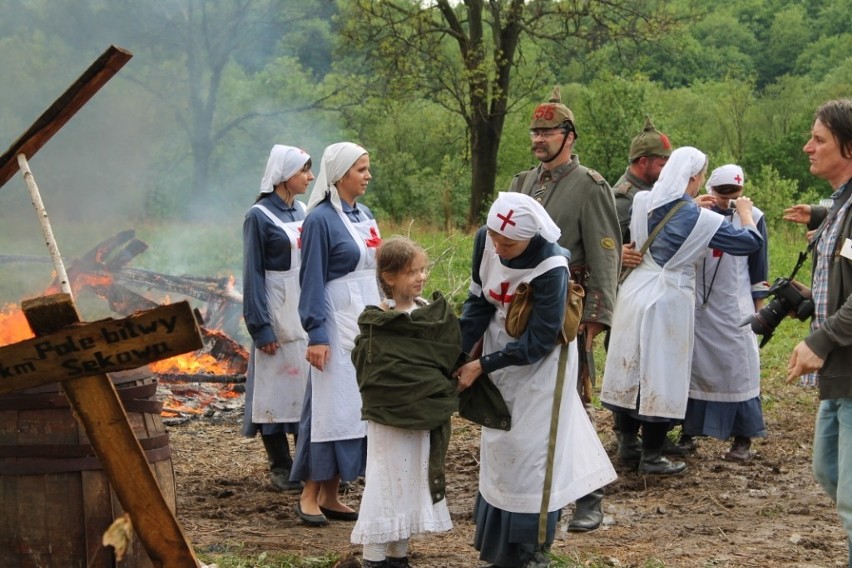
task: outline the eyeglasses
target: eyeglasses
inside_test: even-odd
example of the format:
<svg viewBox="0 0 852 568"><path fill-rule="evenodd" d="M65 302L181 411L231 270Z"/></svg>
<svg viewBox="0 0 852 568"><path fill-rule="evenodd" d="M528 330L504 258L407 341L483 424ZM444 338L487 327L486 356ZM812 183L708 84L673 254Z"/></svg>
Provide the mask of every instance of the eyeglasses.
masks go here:
<svg viewBox="0 0 852 568"><path fill-rule="evenodd" d="M550 138L559 134L565 132L565 129L558 127L547 129L533 129L529 131L529 135L531 139L535 139L537 137Z"/></svg>

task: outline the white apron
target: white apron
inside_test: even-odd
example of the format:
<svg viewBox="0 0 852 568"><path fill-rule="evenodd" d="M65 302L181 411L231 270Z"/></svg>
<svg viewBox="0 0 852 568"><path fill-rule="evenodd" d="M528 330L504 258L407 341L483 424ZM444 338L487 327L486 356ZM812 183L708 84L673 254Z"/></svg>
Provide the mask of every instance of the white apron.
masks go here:
<svg viewBox="0 0 852 568"><path fill-rule="evenodd" d="M635 268L621 286L616 300L600 400L627 409L636 409L645 416L679 419L684 417L687 403L693 344L695 264L722 223L723 216L700 207L697 223L679 249L664 267L660 267L649 252L645 254L640 265ZM647 217L651 192L642 192L634 198L631 231L639 248L648 238Z"/></svg>
<svg viewBox="0 0 852 568"><path fill-rule="evenodd" d="M300 290L298 278L301 261L300 250L300 233L303 220L285 223L261 204L253 205L261 211L280 228L284 231L290 242L291 268L286 271L265 271L265 280L267 301L271 322L279 347L274 355L268 355L258 348L254 349L253 357L254 367L254 383L251 410L251 423L262 423L299 422L310 365L305 359L308 337L301 324L298 312L298 302Z"/></svg>
<svg viewBox="0 0 852 568"><path fill-rule="evenodd" d="M542 360L530 365L505 367L489 375L502 394L512 415L512 427L510 431L487 428L481 430L480 480L479 489L486 501L493 506L514 513L540 513L558 361L561 347L557 347ZM566 347L569 351L560 411L550 499L547 511L556 511L578 498L613 481L617 476L573 386L578 371L576 346L574 341ZM567 266L567 259L560 256L546 259L533 270L508 268L501 264L490 238L486 238L485 248L480 269L483 294L497 309L484 335L483 353L493 353L515 339L505 332L505 317L510 296L521 282L527 282L557 266Z"/></svg>
<svg viewBox="0 0 852 568"><path fill-rule="evenodd" d="M760 368L758 342L750 326L740 326L744 319L754 313L754 307L747 256L734 256L709 249L704 254L704 262L699 261L697 265L696 289L695 340L689 397L700 400L723 402L742 402L760 395ZM735 212L731 223L738 228L742 227L741 219ZM752 212L756 224L763 214L755 208Z"/></svg>
<svg viewBox="0 0 852 568"><path fill-rule="evenodd" d="M357 320L366 305L377 305L380 301L375 269L375 252L381 241L376 222L372 219L353 224L342 211L337 211L360 249L360 258L354 271L340 278L329 281L326 285L326 304L327 316L325 324L329 340L330 356L325 371L311 369L312 406L311 423L311 442L324 442L360 438L366 436L366 422L361 419L361 398L356 378L356 371L351 359L351 351L359 331Z"/></svg>

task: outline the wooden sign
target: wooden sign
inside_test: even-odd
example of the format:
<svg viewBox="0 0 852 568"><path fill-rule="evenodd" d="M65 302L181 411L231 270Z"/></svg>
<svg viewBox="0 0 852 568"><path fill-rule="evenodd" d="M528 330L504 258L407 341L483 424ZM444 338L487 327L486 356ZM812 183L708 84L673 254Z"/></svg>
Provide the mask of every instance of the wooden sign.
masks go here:
<svg viewBox="0 0 852 568"><path fill-rule="evenodd" d="M60 385L74 412L75 417L82 425L124 510L130 515L133 525L155 568L198 568L200 564L160 489L140 444L133 431L112 382L103 371L98 370L63 380ZM100 331L102 345L129 343L118 330L123 329L123 334L134 340L137 349L144 349L142 341L130 336L132 331L139 336L141 328L136 325L111 327L102 322L80 326L79 316L69 294L56 294L23 301L23 311L37 339L24 342L32 344L46 338L69 337L71 341L52 339L37 352L31 345L29 353L60 361L66 356L84 353L91 350L72 351L79 347L74 341L76 329L89 329L82 338L92 338L92 327ZM160 329L175 334L187 319L162 317L169 325L159 321L164 313L179 313L188 309L188 304L176 312L151 310L160 314L143 320L148 322L149 339L153 337L155 321ZM200 331L193 316L190 323L200 343ZM140 321L146 312L117 322Z"/></svg>
<svg viewBox="0 0 852 568"><path fill-rule="evenodd" d="M67 328L61 331L0 348L0 394L88 375L133 369L152 362L200 349L203 343L192 309L187 301L160 307L119 320L104 320Z"/></svg>

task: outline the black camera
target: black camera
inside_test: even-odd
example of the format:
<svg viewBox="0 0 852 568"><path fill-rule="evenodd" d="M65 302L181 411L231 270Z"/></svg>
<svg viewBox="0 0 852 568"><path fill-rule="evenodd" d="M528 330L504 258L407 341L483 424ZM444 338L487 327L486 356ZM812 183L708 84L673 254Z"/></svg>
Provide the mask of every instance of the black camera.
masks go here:
<svg viewBox="0 0 852 568"><path fill-rule="evenodd" d="M772 299L756 313L746 318L742 325L750 325L753 332L763 336L760 347L764 346L771 338L775 330L780 323L788 314L802 321L812 316L814 312L814 303L812 298L803 294L793 283L791 279L779 277L774 282L767 292Z"/></svg>

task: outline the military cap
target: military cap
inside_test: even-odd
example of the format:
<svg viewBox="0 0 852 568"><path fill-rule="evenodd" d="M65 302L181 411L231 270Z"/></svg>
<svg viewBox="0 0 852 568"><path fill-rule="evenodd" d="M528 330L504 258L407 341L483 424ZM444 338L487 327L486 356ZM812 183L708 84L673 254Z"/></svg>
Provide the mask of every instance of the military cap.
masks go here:
<svg viewBox="0 0 852 568"><path fill-rule="evenodd" d="M574 124L574 116L572 112L568 107L561 103L561 93L560 89L557 85L553 90L548 102L538 105L534 111L531 118L530 129L548 128L552 128L564 125L566 123Z"/></svg>
<svg viewBox="0 0 852 568"><path fill-rule="evenodd" d="M646 117L645 124L642 132L635 136L630 145L628 162L632 162L638 158L645 156L660 156L667 157L671 155L672 151L672 146L667 136L657 130L649 117Z"/></svg>

